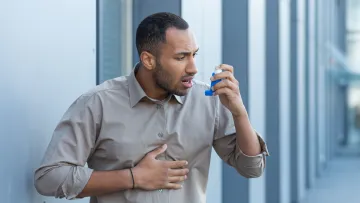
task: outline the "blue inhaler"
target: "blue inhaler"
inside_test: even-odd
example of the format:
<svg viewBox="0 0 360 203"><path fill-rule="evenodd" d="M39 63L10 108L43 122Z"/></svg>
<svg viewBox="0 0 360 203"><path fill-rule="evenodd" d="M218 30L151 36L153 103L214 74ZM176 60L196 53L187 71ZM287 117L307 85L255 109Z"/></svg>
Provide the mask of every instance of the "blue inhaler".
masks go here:
<svg viewBox="0 0 360 203"><path fill-rule="evenodd" d="M213 96L214 91L212 90L213 86L217 84L217 83L221 81L221 79L217 79L219 80L211 81L210 89L206 90L205 93L206 96ZM223 71L220 69L215 70L212 74L212 76L213 76L218 73L220 73Z"/></svg>

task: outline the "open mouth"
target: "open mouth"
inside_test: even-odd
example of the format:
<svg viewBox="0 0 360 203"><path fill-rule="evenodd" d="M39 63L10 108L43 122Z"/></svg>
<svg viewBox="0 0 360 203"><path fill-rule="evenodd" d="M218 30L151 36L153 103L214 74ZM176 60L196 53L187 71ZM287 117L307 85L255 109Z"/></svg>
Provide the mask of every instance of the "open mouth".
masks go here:
<svg viewBox="0 0 360 203"><path fill-rule="evenodd" d="M192 87L193 83L192 85L192 78L185 78L187 79L183 79L182 82L183 85L188 88Z"/></svg>

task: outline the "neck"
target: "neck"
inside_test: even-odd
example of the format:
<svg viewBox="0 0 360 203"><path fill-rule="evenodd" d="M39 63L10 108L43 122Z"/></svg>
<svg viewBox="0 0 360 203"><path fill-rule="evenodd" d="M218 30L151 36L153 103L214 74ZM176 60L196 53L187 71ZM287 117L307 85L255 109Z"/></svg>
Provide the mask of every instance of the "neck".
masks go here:
<svg viewBox="0 0 360 203"><path fill-rule="evenodd" d="M147 96L153 99L161 100L165 99L168 95L168 93L157 85L153 77L153 72L148 70L140 65L137 72L135 76L138 82L144 91Z"/></svg>

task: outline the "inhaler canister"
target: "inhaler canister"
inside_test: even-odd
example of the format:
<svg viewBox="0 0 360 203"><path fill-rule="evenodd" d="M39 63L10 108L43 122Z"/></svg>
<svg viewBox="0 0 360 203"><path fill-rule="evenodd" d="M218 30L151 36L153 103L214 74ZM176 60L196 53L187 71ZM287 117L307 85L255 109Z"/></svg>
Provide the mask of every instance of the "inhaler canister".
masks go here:
<svg viewBox="0 0 360 203"><path fill-rule="evenodd" d="M210 89L206 90L205 93L206 96L213 96L214 91L212 89L213 86L217 84L217 83L221 81L221 79L217 79L219 80L211 81ZM219 73L223 71L220 69L216 69L212 74L213 77L214 75Z"/></svg>

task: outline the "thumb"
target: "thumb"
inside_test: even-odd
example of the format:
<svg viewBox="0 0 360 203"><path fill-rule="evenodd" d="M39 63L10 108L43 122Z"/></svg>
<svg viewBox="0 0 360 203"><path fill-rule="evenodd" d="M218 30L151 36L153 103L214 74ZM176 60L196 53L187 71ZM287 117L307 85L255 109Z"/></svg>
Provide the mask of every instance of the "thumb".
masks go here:
<svg viewBox="0 0 360 203"><path fill-rule="evenodd" d="M159 155L166 151L167 147L167 146L168 145L164 144L163 145L155 149L148 154L154 158Z"/></svg>

